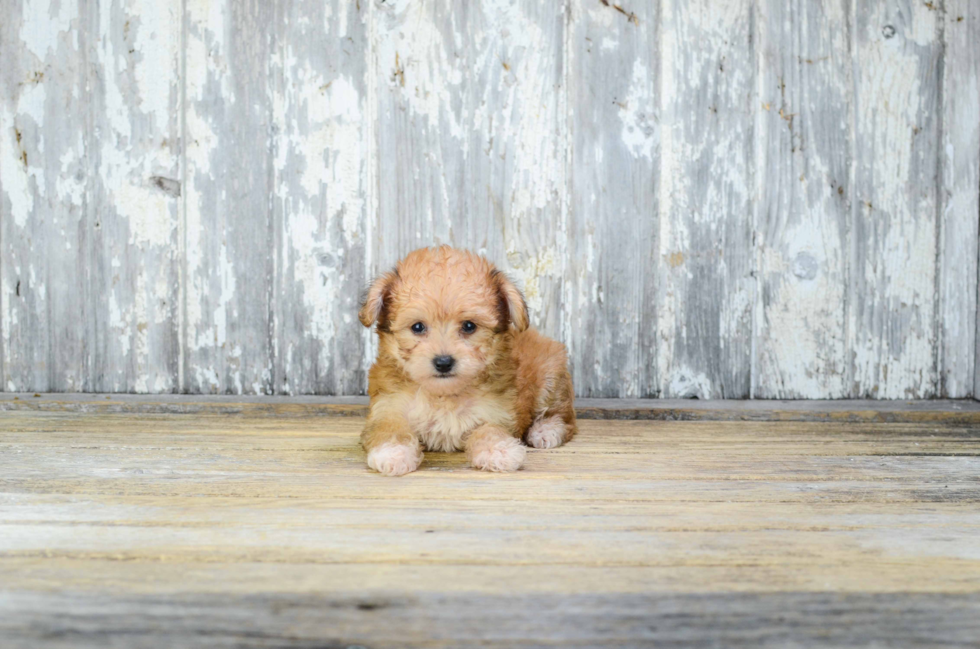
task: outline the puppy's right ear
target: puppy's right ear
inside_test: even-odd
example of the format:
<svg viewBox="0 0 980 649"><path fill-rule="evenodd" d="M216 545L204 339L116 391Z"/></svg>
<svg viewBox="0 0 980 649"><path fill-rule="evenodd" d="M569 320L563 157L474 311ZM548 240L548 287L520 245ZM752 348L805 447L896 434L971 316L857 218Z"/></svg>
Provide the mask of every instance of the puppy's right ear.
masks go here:
<svg viewBox="0 0 980 649"><path fill-rule="evenodd" d="M376 278L368 289L359 312L359 319L363 326L369 327L379 320L389 298L395 281L398 277L397 271L389 271Z"/></svg>

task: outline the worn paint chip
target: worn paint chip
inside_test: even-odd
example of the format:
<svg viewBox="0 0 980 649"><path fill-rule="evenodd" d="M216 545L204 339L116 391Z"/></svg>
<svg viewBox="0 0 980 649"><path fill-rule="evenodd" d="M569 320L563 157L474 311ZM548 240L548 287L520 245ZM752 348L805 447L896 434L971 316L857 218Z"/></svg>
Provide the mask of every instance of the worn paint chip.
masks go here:
<svg viewBox="0 0 980 649"><path fill-rule="evenodd" d="M149 180L152 185L171 196L176 197L180 197L181 193L181 184L179 181L169 178L161 176L152 176Z"/></svg>

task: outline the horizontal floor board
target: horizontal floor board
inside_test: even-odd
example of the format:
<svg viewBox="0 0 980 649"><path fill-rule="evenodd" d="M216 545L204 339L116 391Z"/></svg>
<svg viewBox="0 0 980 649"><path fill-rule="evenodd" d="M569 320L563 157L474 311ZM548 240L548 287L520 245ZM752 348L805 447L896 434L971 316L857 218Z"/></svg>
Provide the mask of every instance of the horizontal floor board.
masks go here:
<svg viewBox="0 0 980 649"><path fill-rule="evenodd" d="M224 597L188 596L180 604L166 597L113 594L82 598L75 592L53 595L20 595L0 600L12 615L0 619L0 630L11 649L34 649L36 638L43 637L47 647L263 647L296 649L370 647L446 647L473 646L515 649L546 646L562 647L713 646L758 648L796 646L819 647L973 647L980 632L980 602L974 596L924 593L874 594L791 592L772 594L601 594L413 595L357 591L329 594L244 594ZM47 606L73 610L75 614L56 616L44 613Z"/></svg>

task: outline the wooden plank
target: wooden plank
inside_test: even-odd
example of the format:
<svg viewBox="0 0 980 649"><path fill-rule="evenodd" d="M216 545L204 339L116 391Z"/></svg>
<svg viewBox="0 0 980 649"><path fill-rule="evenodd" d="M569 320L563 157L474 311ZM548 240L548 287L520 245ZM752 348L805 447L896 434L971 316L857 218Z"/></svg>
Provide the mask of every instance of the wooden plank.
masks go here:
<svg viewBox="0 0 980 649"><path fill-rule="evenodd" d="M401 1L372 3L376 33L374 78L377 89L377 218L373 228L372 274L389 268L408 251L423 246L446 243L482 252L517 280L524 290L533 324L550 336L558 338L562 331L560 311L566 240L563 212L565 197L563 3L524 0L508 3L486 0L468 3L464 9L447 0L427 3Z"/></svg>
<svg viewBox="0 0 980 649"><path fill-rule="evenodd" d="M367 382L363 359L366 336L356 319L360 293L365 284L365 242L370 154L368 143L370 122L366 87L369 49L367 25L368 2L291 0L277 3L276 51L271 64L277 80L273 96L275 151L274 215L277 232L276 286L272 297L276 321L274 392L281 394L361 394Z"/></svg>
<svg viewBox="0 0 980 649"><path fill-rule="evenodd" d="M978 273L977 268L980 213L980 7L968 0L948 0L944 3L943 54L941 182L940 207L941 247L939 273L940 308L937 314L940 339L940 396L964 397L980 395L980 376L975 372L977 355L980 351L976 344L977 318L977 292L964 288L974 286ZM977 354L968 353L972 347Z"/></svg>
<svg viewBox="0 0 980 649"><path fill-rule="evenodd" d="M390 482L372 480L357 440L363 419L316 420L287 418L230 420L219 416L72 415L8 413L5 418L1 464L6 494L67 494L95 496L102 493L148 498L146 504L166 506L160 498L268 499L374 501L388 499L437 502L479 501L607 503L620 498L636 502L768 503L775 509L818 503L974 502L980 495L974 479L977 461L975 428L935 425L720 422L583 422L581 440L558 453L531 452L525 472L504 482L467 467L461 454L428 453L422 469L393 489ZM558 478L563 471L577 476L574 482Z"/></svg>
<svg viewBox="0 0 980 649"><path fill-rule="evenodd" d="M6 2L0 25L0 84L0 307L3 389L72 391L95 388L91 380L93 324L91 280L93 269L93 212L97 209L96 180L92 170L95 144L90 126L95 117L95 102L85 100L91 96L89 65L95 53L94 11L90 3L66 0L61 2Z"/></svg>
<svg viewBox="0 0 980 649"><path fill-rule="evenodd" d="M733 555L743 562L787 572L814 564L855 566L868 554L891 554L903 543L925 554L945 537L943 556L977 578L980 574L971 548L980 529L978 525L946 525L937 527L891 526L807 534L797 529L719 529L667 530L647 529L603 530L599 529L455 528L457 516L421 511L416 516L427 521L430 527L401 528L298 525L295 518L271 524L249 519L230 526L175 527L168 518L132 525L120 520L79 525L5 522L0 552L8 559L112 560L143 563L167 555L178 557L182 563L241 563L262 562L313 565L332 564L506 566L652 567L682 569L692 566L730 564ZM919 563L917 556L894 559L894 567ZM880 537L905 536L904 542L882 543ZM351 544L352 536L363 540ZM44 548L37 547L43 537Z"/></svg>
<svg viewBox="0 0 980 649"><path fill-rule="evenodd" d="M974 566L944 561L944 573L967 568L966 574L949 578L947 590L937 591L929 567L906 561L859 562L853 565L811 563L811 569L793 569L774 577L772 564L664 566L624 566L526 565L504 566L417 564L298 564L257 560L242 562L184 562L174 556L158 556L156 561L127 561L105 557L71 558L56 556L45 558L0 558L0 574L9 585L0 601L11 602L13 595L55 594L63 592L80 604L78 593L96 597L107 593L92 587L93 582L116 588L115 594L154 597L178 606L199 593L217 601L243 594L255 597L318 595L340 599L356 594L362 597L401 596L420 598L432 595L447 599L471 594L520 596L552 594L575 595L660 594L721 594L736 597L770 594L789 596L800 593L883 594L883 599L916 593L955 599L959 596L977 598ZM181 589L180 575L194 574L194 590ZM924 584L933 584L931 592Z"/></svg>
<svg viewBox="0 0 980 649"><path fill-rule="evenodd" d="M904 595L870 596L833 594L640 596L538 595L509 597L460 594L451 603L440 597L408 598L377 593L359 594L352 592L339 596L274 594L257 598L238 596L217 600L205 597L187 597L184 601L163 603L151 597L102 596L80 604L60 595L10 597L12 614L3 627L15 647L38 646L28 642L40 636L50 640L44 646L104 646L117 636L106 628L112 615L133 620L133 626L144 630L137 646L157 646L161 643L197 647L228 643L243 647L276 647L346 646L425 647L468 646L507 647L574 646L686 646L779 647L789 637L811 647L868 646L883 642L905 646L971 646L970 635L977 628L969 621L977 609L971 596ZM78 615L60 617L43 613L42 604L54 609L71 604ZM894 625L883 624L880 611L886 607L896 615ZM206 641L201 635L201 618L212 621ZM323 638L337 639L337 644L323 645ZM106 630L92 638L92 627ZM759 633L759 628L779 630Z"/></svg>
<svg viewBox="0 0 980 649"><path fill-rule="evenodd" d="M919 477L945 463L954 467L945 477L955 482L961 460L947 461L948 457L960 458L978 454L963 447L976 443L970 425L922 424L854 424L799 422L687 422L679 426L660 422L587 422L588 430L602 430L609 442L588 441L577 444L574 451L551 459L547 453L538 458L539 467L550 467L556 461L570 469L588 468L590 479L613 474L642 473L657 464L656 477L673 480L686 479L702 467L737 466L724 472L725 479L758 479L760 471L787 483L802 475L815 483L855 478L858 473L876 478ZM191 449L220 450L227 463L212 462L206 469L238 475L287 458L288 473L304 473L303 456L316 451L334 460L357 452L349 444L363 426L361 418L322 422L303 418L280 418L276 421L248 418L226 418L216 417L140 416L146 434L133 441L130 434L134 416L100 416L103 428L80 425L76 416L66 417L47 414L35 416L12 416L4 431L10 436L4 447L23 454L20 460L34 462L69 453L63 447L79 434L100 434L99 443L77 458L80 465L91 459L129 454L130 464L159 473L150 463L154 458L187 460ZM720 434L732 442L731 458L683 459L674 467L658 468L676 453L714 451L724 445L716 440ZM466 465L461 455L430 453L426 464L453 470ZM806 452L810 454L790 470L764 467L773 457L783 459ZM255 453L262 448L263 439L274 433L278 436L277 455L272 458L256 458ZM665 436L658 446L665 454L642 455L650 431ZM606 468L598 465L610 453L636 456L628 464L614 463ZM901 459L882 461L879 440L883 429L889 433L889 455ZM109 477L119 480L143 480L141 472L120 472ZM32 475L31 470L14 466L9 476ZM755 457L761 448L778 445L762 459ZM351 466L340 472L360 474L363 467ZM821 466L823 473L813 477L809 470ZM671 437L672 430L685 432L685 438ZM847 454L846 462L834 459ZM463 472L458 479L473 477ZM228 448L235 441L241 448ZM16 456L6 461L16 465Z"/></svg>
<svg viewBox="0 0 980 649"><path fill-rule="evenodd" d="M702 0L693 3L668 1L662 3L661 46L661 156L657 322L659 347L657 364L662 397L743 398L750 395L751 342L754 287L752 241L753 120L756 112L755 85L755 46L752 41L753 3L746 0L719 3Z"/></svg>
<svg viewBox="0 0 980 649"><path fill-rule="evenodd" d="M865 532L906 526L918 531L939 529L954 516L963 527L977 527L977 509L970 503L938 503L911 511L906 503L849 503L845 514L837 502L811 503L805 512L792 505L777 505L778 512L749 503L730 502L702 503L695 508L684 502L663 502L653 509L647 503L634 501L619 503L614 512L595 507L585 510L576 502L505 502L485 500L455 501L445 515L452 520L432 521L420 516L432 507L430 499L399 499L397 511L387 501L351 501L339 498L307 499L299 503L312 518L306 521L297 520L291 511L271 508L272 503L243 496L229 497L217 508L214 502L192 497L161 503L150 497L124 494L102 495L99 508L78 508L70 495L7 494L0 508L0 519L6 524L75 527L110 525L133 528L165 525L173 530L215 528L253 527L268 524L296 530L307 525L316 530L370 530L396 525L407 533L494 530L524 531L565 530L653 531L659 533L776 531Z"/></svg>
<svg viewBox="0 0 980 649"><path fill-rule="evenodd" d="M565 337L570 347L570 363L579 396L623 397L654 396L659 390L656 369L656 251L659 135L657 96L659 65L656 40L659 17L657 3L635 3L621 12L609 3L579 0L572 3L569 42L569 101L571 158L566 291Z"/></svg>
<svg viewBox="0 0 980 649"><path fill-rule="evenodd" d="M385 479L365 469L356 437L364 419L335 418L9 412L0 421L0 630L9 646L215 646L402 646L406 647L497 646L828 646L881 644L970 646L975 641L980 591L978 437L976 425L708 422L582 422L579 436L562 448L530 453L525 471L495 476L465 468L461 454L428 454L422 470L401 479Z"/></svg>
<svg viewBox="0 0 980 649"><path fill-rule="evenodd" d="M940 114L941 15L937 4L898 0L873 0L854 8L855 162L852 209L848 347L853 357L853 398L925 398L938 394L937 355L937 173Z"/></svg>
<svg viewBox="0 0 980 649"><path fill-rule="evenodd" d="M403 596L352 591L341 594L271 594L259 596L237 595L218 598L198 595L162 601L156 596L129 596L107 593L81 601L63 594L19 594L6 598L7 617L0 621L0 629L12 649L37 647L40 642L49 647L103 647L117 643L132 647L175 645L186 647L218 646L303 648L316 647L440 647L473 646L514 649L548 646L577 647L783 647L790 643L819 648L848 646L971 647L980 628L976 622L979 606L974 595L902 594L877 595L825 593L640 595L634 594L530 594L490 596L463 592L449 599L439 596ZM127 619L129 632L113 628L118 619ZM71 607L72 616L56 614Z"/></svg>
<svg viewBox="0 0 980 649"><path fill-rule="evenodd" d="M179 390L180 319L180 272L179 219L181 124L180 116L181 16L178 4L140 0L133 2L92 4L98 10L93 66L96 92L89 97L95 108L88 172L98 180L89 194L91 245L88 262L90 322L83 343L91 355L90 375L82 389L109 392L174 392Z"/></svg>
<svg viewBox="0 0 980 649"><path fill-rule="evenodd" d="M186 271L184 279L185 323L182 392L268 394L273 392L274 317L272 305L278 249L270 244L278 240L270 202L274 192L272 62L275 38L268 26L276 24L276 6L261 1L189 0L185 4L185 172L183 214Z"/></svg>
<svg viewBox="0 0 980 649"><path fill-rule="evenodd" d="M758 24L761 106L756 106L759 154L757 222L760 267L752 396L758 398L842 398L850 392L846 335L847 241L851 195L849 183L852 144L850 136L851 74L848 4L842 0L784 2L775 0L761 3Z"/></svg>

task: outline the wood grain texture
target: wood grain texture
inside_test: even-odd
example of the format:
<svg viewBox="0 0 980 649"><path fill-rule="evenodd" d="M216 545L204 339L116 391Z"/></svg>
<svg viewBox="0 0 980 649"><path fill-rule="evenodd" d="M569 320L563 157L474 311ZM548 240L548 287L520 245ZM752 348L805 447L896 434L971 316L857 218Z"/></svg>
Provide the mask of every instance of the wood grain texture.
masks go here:
<svg viewBox="0 0 980 649"><path fill-rule="evenodd" d="M185 111L186 165L183 207L185 259L184 296L184 367L183 392L268 394L273 392L274 316L272 305L278 249L272 207L274 188L273 60L276 38L269 26L278 24L280 5L256 0L188 0L185 4L186 41L185 64L186 107Z"/></svg>
<svg viewBox="0 0 980 649"><path fill-rule="evenodd" d="M661 394L666 397L741 398L750 396L752 321L754 291L752 241L752 188L755 102L755 45L752 40L753 2L714 2L707 0L693 3L666 1L661 6L661 121L660 198L657 318L658 341L670 341L657 347Z"/></svg>
<svg viewBox="0 0 980 649"><path fill-rule="evenodd" d="M564 3L517 0L487 0L462 4L444 1L427 3L400 1L374 3L376 40L378 207L372 273L389 269L402 255L417 247L445 243L484 252L523 287L533 324L552 337L560 337L566 237L563 211L565 198L564 67Z"/></svg>
<svg viewBox="0 0 980 649"><path fill-rule="evenodd" d="M941 18L937 5L899 0L876 0L854 6L855 98L855 173L852 209L851 264L849 298L849 347L853 360L853 397L892 398L923 398L938 394L937 355L937 176L939 159Z"/></svg>
<svg viewBox="0 0 980 649"><path fill-rule="evenodd" d="M656 3L635 3L625 13L608 4L581 0L571 3L569 46L570 199L565 306L567 312L564 335L579 396L647 397L659 393L656 368L657 330L656 292L657 280L658 160L660 156L657 28L659 21Z"/></svg>
<svg viewBox="0 0 980 649"><path fill-rule="evenodd" d="M666 422L583 421L577 439L559 450L530 452L524 471L497 476L468 469L460 454L429 453L419 473L389 480L367 470L356 439L364 419L210 414L6 412L0 425L0 632L11 647L50 646L386 646L409 647L490 646L933 646L938 641L964 647L975 641L980 593L978 428L945 423Z"/></svg>
<svg viewBox="0 0 980 649"><path fill-rule="evenodd" d="M87 297L91 323L82 342L91 359L89 389L110 392L173 392L179 389L180 320L179 316L180 280L179 218L181 133L180 104L181 26L179 4L153 1L91 3L98 11L98 38L94 43L91 79L95 112L91 129L90 163L99 181L91 197L89 230L92 242L86 270L91 282Z"/></svg>
<svg viewBox="0 0 980 649"><path fill-rule="evenodd" d="M334 596L274 594L258 597L191 597L177 605L149 596L100 596L80 604L67 597L16 596L7 599L11 616L0 623L12 649L31 648L43 629L47 647L107 646L150 647L177 641L183 647L212 647L216 646L345 649L352 647L439 647L470 646L515 649L538 647L549 641L564 647L785 647L788 638L810 647L935 646L968 647L980 629L969 621L977 616L978 604L973 596L909 595L841 595L817 593L766 595L547 595L497 596L473 595L402 597L387 594L364 596L352 593ZM64 608L72 604L79 616L57 619L43 613L42 607ZM106 626L121 615L132 621L129 631L111 631ZM889 627L882 627L878 611L886 607L891 611Z"/></svg>
<svg viewBox="0 0 980 649"><path fill-rule="evenodd" d="M365 336L356 319L361 289L365 286L367 195L369 157L368 80L367 0L363 4L342 0L328 1L294 0L278 3L276 45L272 71L276 80L272 99L275 141L274 217L276 232L276 284L271 299L275 321L274 392L281 394L360 394L366 381L363 361Z"/></svg>
<svg viewBox="0 0 980 649"><path fill-rule="evenodd" d="M98 207L93 135L89 125L96 119L94 103L78 100L89 95L97 29L96 16L91 3L66 1L54 6L46 2L5 4L0 41L2 92L0 99L0 267L0 316L4 390L29 385L41 390L76 391L94 388L91 375L94 315L92 311L91 275L94 271L92 214Z"/></svg>
<svg viewBox="0 0 980 649"><path fill-rule="evenodd" d="M851 198L850 175L852 144L850 136L851 64L847 3L839 0L786 2L777 0L759 4L758 28L760 105L752 106L758 117L757 230L759 287L755 320L755 352L752 395L757 398L839 398L849 395L849 367L846 335L848 230Z"/></svg>
<svg viewBox="0 0 980 649"><path fill-rule="evenodd" d="M942 120L940 208L940 307L937 315L940 324L939 375L941 396L963 397L980 394L980 390L972 388L975 380L980 385L976 372L976 355L963 352L976 344L977 318L977 292L963 289L973 285L978 273L978 224L980 220L980 100L980 6L968 0L947 0L944 5L943 37L944 41L942 104Z"/></svg>
<svg viewBox="0 0 980 649"><path fill-rule="evenodd" d="M705 595L560 595L544 594L493 596L467 594L404 597L382 594L295 595L278 593L260 596L187 597L177 605L152 596L103 595L80 603L68 595L7 597L7 610L13 613L0 626L12 649L34 649L37 636L44 634L46 647L122 646L140 648L178 642L183 647L235 646L244 648L347 649L354 647L441 647L476 646L500 649L527 649L544 646L581 647L693 647L782 648L790 641L817 648L897 646L908 647L971 647L980 629L975 622L980 605L973 595L898 594L868 595L821 593ZM43 610L71 606L78 616L56 618ZM128 629L116 631L108 627L122 616L131 621ZM888 609L888 626L883 625L880 610Z"/></svg>

